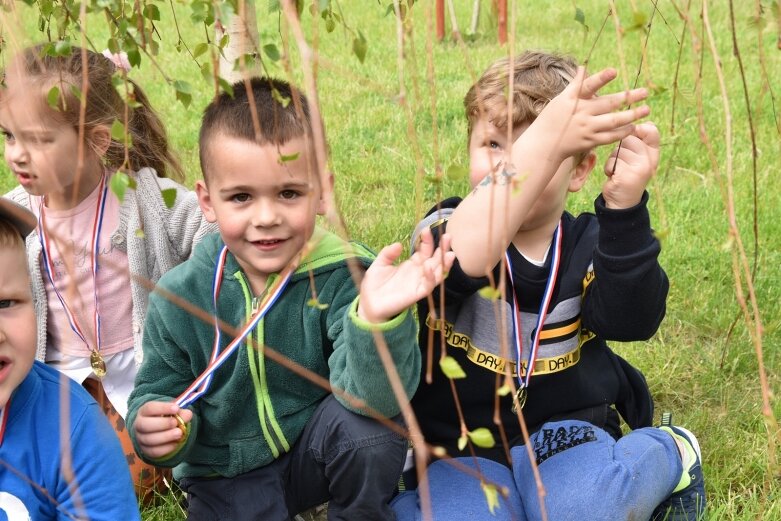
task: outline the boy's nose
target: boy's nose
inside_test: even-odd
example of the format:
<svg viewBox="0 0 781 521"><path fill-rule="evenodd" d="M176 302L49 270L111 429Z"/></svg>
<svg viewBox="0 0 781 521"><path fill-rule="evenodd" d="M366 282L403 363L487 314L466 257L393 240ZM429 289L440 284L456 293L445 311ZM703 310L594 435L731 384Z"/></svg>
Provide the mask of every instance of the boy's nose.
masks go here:
<svg viewBox="0 0 781 521"><path fill-rule="evenodd" d="M255 207L252 215L251 224L255 227L270 227L279 224L280 217L273 203L260 201Z"/></svg>

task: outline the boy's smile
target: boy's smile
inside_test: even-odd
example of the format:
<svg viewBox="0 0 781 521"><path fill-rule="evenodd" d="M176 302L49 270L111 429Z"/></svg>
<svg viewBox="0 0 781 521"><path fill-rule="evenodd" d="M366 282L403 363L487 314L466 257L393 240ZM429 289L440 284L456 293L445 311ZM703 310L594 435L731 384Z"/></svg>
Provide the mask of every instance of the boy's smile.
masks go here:
<svg viewBox="0 0 781 521"><path fill-rule="evenodd" d="M34 361L36 348L36 320L27 272L26 254L22 245L16 247L5 245L0 248L0 264L3 268L0 272L0 407L5 406L14 391L26 377Z"/></svg>
<svg viewBox="0 0 781 521"><path fill-rule="evenodd" d="M244 271L256 296L264 290L268 275L280 272L305 245L313 233L316 215L323 213L324 206L320 184L303 137L294 138L280 147L270 143L259 145L247 140L230 137L220 133L208 144L205 178L209 181L198 181L196 188L202 209L208 221L217 222L223 240Z"/></svg>

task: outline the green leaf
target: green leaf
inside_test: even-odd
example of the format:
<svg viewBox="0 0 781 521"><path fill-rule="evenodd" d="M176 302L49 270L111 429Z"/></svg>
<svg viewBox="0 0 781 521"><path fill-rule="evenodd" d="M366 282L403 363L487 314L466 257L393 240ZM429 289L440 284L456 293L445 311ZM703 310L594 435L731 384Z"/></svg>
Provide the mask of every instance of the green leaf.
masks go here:
<svg viewBox="0 0 781 521"><path fill-rule="evenodd" d="M193 58L196 58L202 55L208 51L209 45L203 42L196 45L193 50Z"/></svg>
<svg viewBox="0 0 781 521"><path fill-rule="evenodd" d="M60 95L60 91L58 87L54 86L48 91L47 96L47 102L50 107L54 110L59 111L60 109L59 103Z"/></svg>
<svg viewBox="0 0 781 521"><path fill-rule="evenodd" d="M354 53L361 63L363 63L365 59L367 51L368 44L362 32L359 29L358 35L353 41L353 51Z"/></svg>
<svg viewBox="0 0 781 521"><path fill-rule="evenodd" d="M270 59L275 62L279 60L281 55L275 44L268 44L263 46L263 50Z"/></svg>
<svg viewBox="0 0 781 521"><path fill-rule="evenodd" d="M150 20L161 21L160 15L160 11L156 5L149 3L151 4L147 4L143 10L143 14L145 18Z"/></svg>
<svg viewBox="0 0 781 521"><path fill-rule="evenodd" d="M291 100L289 100L291 99L284 96L275 88L273 88L272 91L272 97L284 107L287 107Z"/></svg>
<svg viewBox="0 0 781 521"><path fill-rule="evenodd" d="M145 234L143 230L139 228L135 230L135 236L139 238L145 238Z"/></svg>
<svg viewBox="0 0 781 521"><path fill-rule="evenodd" d="M446 377L453 379L459 379L467 377L465 373L458 362L452 357L446 356L440 360L439 364L442 371Z"/></svg>
<svg viewBox="0 0 781 521"><path fill-rule="evenodd" d="M181 80L176 80L173 82L173 86L176 91L176 97L185 107L189 107L192 100L192 86L188 82Z"/></svg>
<svg viewBox="0 0 781 521"><path fill-rule="evenodd" d="M110 133L112 140L122 142L125 138L125 126L122 122L117 119L115 119L112 124Z"/></svg>
<svg viewBox="0 0 781 521"><path fill-rule="evenodd" d="M70 41L65 40L61 40L55 43L55 51L56 55L61 56L67 56L71 54L71 45Z"/></svg>
<svg viewBox="0 0 781 521"><path fill-rule="evenodd" d="M225 46L229 43L230 39L229 35L225 34L220 40L218 45L221 50L225 48Z"/></svg>
<svg viewBox="0 0 781 521"><path fill-rule="evenodd" d="M119 53L120 51L119 45L116 39L112 37L107 42L107 47L110 52L114 54Z"/></svg>
<svg viewBox="0 0 781 521"><path fill-rule="evenodd" d="M121 202L123 201L126 190L130 184L130 180L129 176L125 172L117 171L110 179L110 188L112 192L116 195L117 199Z"/></svg>
<svg viewBox="0 0 781 521"><path fill-rule="evenodd" d="M299 156L300 155L299 151L289 155L280 154L279 158L278 159L279 164L283 164L287 162L295 161Z"/></svg>
<svg viewBox="0 0 781 521"><path fill-rule="evenodd" d="M71 93L77 100L81 101L81 97L82 97L81 91L79 87L75 85L70 85L70 91Z"/></svg>
<svg viewBox="0 0 781 521"><path fill-rule="evenodd" d="M327 32L330 33L335 29L336 23L333 17L334 16L328 16L325 20L325 27Z"/></svg>
<svg viewBox="0 0 781 521"><path fill-rule="evenodd" d="M218 78L218 83L221 88L232 98L234 97L234 91L233 87L228 81L223 78Z"/></svg>
<svg viewBox="0 0 781 521"><path fill-rule="evenodd" d="M509 395L511 391L511 387L510 386L505 384L506 385L503 385L497 389L497 393L498 395L503 397Z"/></svg>
<svg viewBox="0 0 781 521"><path fill-rule="evenodd" d="M584 26L586 26L585 19L585 14L583 10L578 7L576 7L575 17L575 21L580 24Z"/></svg>
<svg viewBox="0 0 781 521"><path fill-rule="evenodd" d="M141 63L141 54L138 48L134 48L127 51L128 60L132 67L139 67Z"/></svg>
<svg viewBox="0 0 781 521"><path fill-rule="evenodd" d="M483 428L478 428L468 433L468 435L472 442L479 447L484 448L491 448L495 446L495 440L490 430L486 428L482 427Z"/></svg>
<svg viewBox="0 0 781 521"><path fill-rule="evenodd" d="M320 12L322 12L328 10L330 5L330 0L319 0L319 8Z"/></svg>
<svg viewBox="0 0 781 521"><path fill-rule="evenodd" d="M629 31L638 30L644 28L647 22L647 16L644 12L640 11L635 11L632 16L633 24L626 30Z"/></svg>
<svg viewBox="0 0 781 521"><path fill-rule="evenodd" d="M324 310L328 308L329 306L328 304L324 304L319 302L316 298L311 298L307 301L307 305L316 309L320 310Z"/></svg>
<svg viewBox="0 0 781 521"><path fill-rule="evenodd" d="M192 87L189 83L183 80L175 80L173 83L174 88L179 92L190 94L193 92Z"/></svg>
<svg viewBox="0 0 781 521"><path fill-rule="evenodd" d="M459 451L463 451L467 444L467 436L464 435L459 438L457 444Z"/></svg>
<svg viewBox="0 0 781 521"><path fill-rule="evenodd" d="M490 512L493 516L496 509L499 508L498 492L495 486L491 484L485 482L481 482L481 487L485 496Z"/></svg>
<svg viewBox="0 0 781 521"><path fill-rule="evenodd" d="M203 78L206 82L211 83L213 78L211 63L207 61L201 65L200 70Z"/></svg>
<svg viewBox="0 0 781 521"><path fill-rule="evenodd" d="M177 190L174 188L170 188L161 190L161 195L166 206L169 209L173 208L177 197Z"/></svg>
<svg viewBox="0 0 781 521"><path fill-rule="evenodd" d="M501 296L501 291L497 288L490 286L486 286L478 290L478 294L484 299L493 301L499 299Z"/></svg>
<svg viewBox="0 0 781 521"><path fill-rule="evenodd" d="M469 174L469 169L463 166L454 164L448 167L446 171L446 175L448 179L455 180L460 180L468 178Z"/></svg>

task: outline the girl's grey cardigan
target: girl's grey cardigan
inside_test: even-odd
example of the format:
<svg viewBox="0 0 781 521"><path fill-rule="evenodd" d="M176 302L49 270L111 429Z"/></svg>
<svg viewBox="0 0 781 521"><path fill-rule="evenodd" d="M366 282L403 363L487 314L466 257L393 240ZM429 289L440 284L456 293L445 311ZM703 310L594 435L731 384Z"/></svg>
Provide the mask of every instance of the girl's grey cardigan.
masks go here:
<svg viewBox="0 0 781 521"><path fill-rule="evenodd" d="M216 224L209 223L203 218L195 193L169 179L158 177L153 169L145 168L135 173L136 188L127 190L121 203L118 227L110 235L113 244L127 253L132 297L132 326L134 341L135 364L140 365L143 355L141 344L143 327L149 293L151 288L165 272L189 258L194 245L209 233L217 231ZM48 306L41 264L41 247L37 231L33 231L26 239L26 244L37 323L37 342L36 359L45 361L46 350ZM37 209L30 208L31 199L21 186L8 193L7 197L37 213ZM176 189L177 196L173 206L168 209L160 192L167 189Z"/></svg>

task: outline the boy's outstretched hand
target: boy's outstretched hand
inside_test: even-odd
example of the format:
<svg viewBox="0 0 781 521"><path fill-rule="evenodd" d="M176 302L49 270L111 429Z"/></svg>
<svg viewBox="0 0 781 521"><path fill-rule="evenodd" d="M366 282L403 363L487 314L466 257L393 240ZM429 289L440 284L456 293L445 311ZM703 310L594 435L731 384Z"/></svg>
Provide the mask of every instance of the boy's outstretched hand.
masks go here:
<svg viewBox="0 0 781 521"><path fill-rule="evenodd" d="M634 132L628 136L612 151L605 164L605 173L608 178L603 185L602 192L607 208L620 209L630 208L638 204L649 181L655 175L658 165L660 152L659 148L660 136L658 129L651 121L636 126Z"/></svg>
<svg viewBox="0 0 781 521"><path fill-rule="evenodd" d="M401 243L394 243L382 249L375 260L366 272L360 287L360 297L357 313L363 319L372 323L380 323L391 319L421 299L426 297L443 279L455 259L455 255L450 249L450 237L447 233L442 236L439 247L434 250L434 242L430 230L426 229L421 235L421 242L419 248L410 258L398 265L394 265L402 250Z"/></svg>
<svg viewBox="0 0 781 521"><path fill-rule="evenodd" d="M136 439L140 449L146 456L156 459L167 455L173 452L184 438L185 434L176 416L177 414L186 425L191 421L193 413L187 409L180 409L175 403L169 402L152 401L146 403L140 408L133 425Z"/></svg>
<svg viewBox="0 0 781 521"><path fill-rule="evenodd" d="M558 153L556 166L569 157L588 150L596 146L615 142L628 136L634 129L633 122L648 115L650 111L647 105L618 110L647 98L647 89L641 88L599 96L595 96L599 90L616 78L616 69L606 69L586 77L584 68L579 66L577 75L569 85L545 107L529 129L534 128L537 138L555 140L554 150Z"/></svg>

